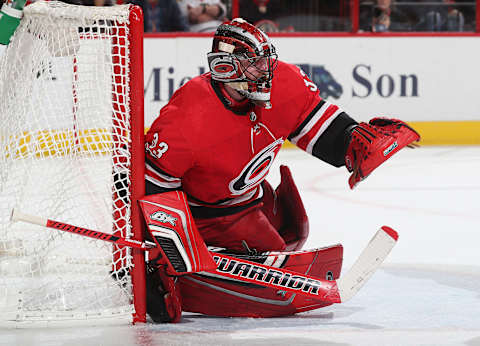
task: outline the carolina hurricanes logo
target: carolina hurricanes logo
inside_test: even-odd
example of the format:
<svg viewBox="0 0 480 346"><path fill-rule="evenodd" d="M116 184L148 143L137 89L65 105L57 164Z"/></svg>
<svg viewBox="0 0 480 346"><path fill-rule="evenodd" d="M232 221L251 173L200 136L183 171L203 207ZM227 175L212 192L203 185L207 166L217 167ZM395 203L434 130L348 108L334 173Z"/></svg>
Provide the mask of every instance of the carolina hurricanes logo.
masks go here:
<svg viewBox="0 0 480 346"><path fill-rule="evenodd" d="M283 139L278 139L260 152L247 164L239 175L229 183L229 189L233 195L242 195L244 192L261 183L267 174L274 160L284 141Z"/></svg>
<svg viewBox="0 0 480 346"><path fill-rule="evenodd" d="M209 59L210 69L213 75L219 78L224 78L228 79L237 77L238 73L238 68L233 60L229 56L221 55L213 55L213 53Z"/></svg>
<svg viewBox="0 0 480 346"><path fill-rule="evenodd" d="M218 64L214 66L215 72L220 73L228 73L233 71L234 69L234 67L230 64Z"/></svg>

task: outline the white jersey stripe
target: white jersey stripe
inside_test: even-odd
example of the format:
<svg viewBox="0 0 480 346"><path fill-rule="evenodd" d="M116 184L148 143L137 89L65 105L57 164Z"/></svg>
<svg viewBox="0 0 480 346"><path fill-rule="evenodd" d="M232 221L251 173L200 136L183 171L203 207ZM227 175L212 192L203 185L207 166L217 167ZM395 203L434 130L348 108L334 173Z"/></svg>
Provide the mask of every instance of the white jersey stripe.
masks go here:
<svg viewBox="0 0 480 346"><path fill-rule="evenodd" d="M309 132L318 121L326 110L332 105L330 102L326 101L325 102L305 126L303 127L298 135L290 139L291 142L295 144L305 135Z"/></svg>

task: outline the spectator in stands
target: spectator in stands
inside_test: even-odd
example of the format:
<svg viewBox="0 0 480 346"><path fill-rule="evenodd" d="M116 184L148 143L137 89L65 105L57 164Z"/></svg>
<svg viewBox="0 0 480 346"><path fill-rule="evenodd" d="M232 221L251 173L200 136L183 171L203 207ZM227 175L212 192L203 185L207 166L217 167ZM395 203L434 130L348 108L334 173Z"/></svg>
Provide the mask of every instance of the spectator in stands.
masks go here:
<svg viewBox="0 0 480 346"><path fill-rule="evenodd" d="M459 9L455 7L456 0L419 0L418 3L411 7L411 11L417 16L417 23L412 29L416 31L464 31L465 20L464 15ZM398 0L402 2L407 0Z"/></svg>
<svg viewBox="0 0 480 346"><path fill-rule="evenodd" d="M343 16L341 1L337 0L304 0L300 1L284 0L240 0L240 16L247 19L265 31L276 31L271 29L274 24L280 32L291 31L343 31L347 29L347 23L348 19Z"/></svg>
<svg viewBox="0 0 480 346"><path fill-rule="evenodd" d="M223 22L226 17L226 6L219 0L177 0L178 4L183 15L187 19L189 27L189 31L196 32L214 32L219 24Z"/></svg>
<svg viewBox="0 0 480 346"><path fill-rule="evenodd" d="M461 12L464 17L464 23L463 30L466 31L475 31L476 25L476 4L474 1L470 0L456 0L455 2L457 5L457 9Z"/></svg>
<svg viewBox="0 0 480 346"><path fill-rule="evenodd" d="M263 32L277 32L281 30L277 21L276 21L283 13L281 0L239 0L240 16L249 22L260 28Z"/></svg>
<svg viewBox="0 0 480 346"><path fill-rule="evenodd" d="M183 31L188 31L188 25L186 19L182 14L176 0L131 0L130 3L140 6L142 8L144 16L144 32L160 32Z"/></svg>
<svg viewBox="0 0 480 346"><path fill-rule="evenodd" d="M360 18L360 26L363 31L381 32L396 31L410 31L412 27L412 19L397 6L396 5L393 0L375 0L373 6L369 7L362 7Z"/></svg>

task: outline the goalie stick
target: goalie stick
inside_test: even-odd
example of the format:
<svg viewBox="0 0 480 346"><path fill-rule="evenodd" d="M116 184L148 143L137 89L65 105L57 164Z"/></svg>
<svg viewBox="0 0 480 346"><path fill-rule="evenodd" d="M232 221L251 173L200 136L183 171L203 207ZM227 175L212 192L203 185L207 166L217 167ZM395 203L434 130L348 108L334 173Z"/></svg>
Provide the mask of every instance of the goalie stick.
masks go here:
<svg viewBox="0 0 480 346"><path fill-rule="evenodd" d="M368 280L385 259L398 240L398 233L389 227L383 225L375 235L347 273L336 280L331 281L279 268L253 262L215 252L208 251L218 267L214 270L196 270L197 273L212 273L217 276L233 279L305 295L311 298L318 299L333 303L340 303L345 302L352 298ZM155 243L147 241L143 243L139 241L120 237L97 231L35 216L24 214L14 210L11 217L12 221L22 221L76 234L106 241L121 245L147 250L156 247ZM171 260L162 250L169 261Z"/></svg>
<svg viewBox="0 0 480 346"><path fill-rule="evenodd" d="M124 238L110 234L98 231L76 226L58 221L53 220L23 213L13 209L11 215L11 221L21 221L46 227L58 230L72 233L113 243L120 246L126 246L146 250L150 248L155 248L156 244L148 241L142 242L134 239Z"/></svg>

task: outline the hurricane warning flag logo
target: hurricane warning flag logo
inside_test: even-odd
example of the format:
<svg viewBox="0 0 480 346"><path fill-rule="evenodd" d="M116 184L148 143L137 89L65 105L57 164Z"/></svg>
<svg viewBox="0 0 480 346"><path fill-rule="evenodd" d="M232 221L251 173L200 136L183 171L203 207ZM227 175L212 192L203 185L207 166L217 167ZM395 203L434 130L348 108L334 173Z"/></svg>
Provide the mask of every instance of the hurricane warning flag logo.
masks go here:
<svg viewBox="0 0 480 346"><path fill-rule="evenodd" d="M158 211L150 215L150 218L153 220L158 221L162 223L168 223L172 225L172 226L176 226L176 224L177 218L169 214L162 211Z"/></svg>

